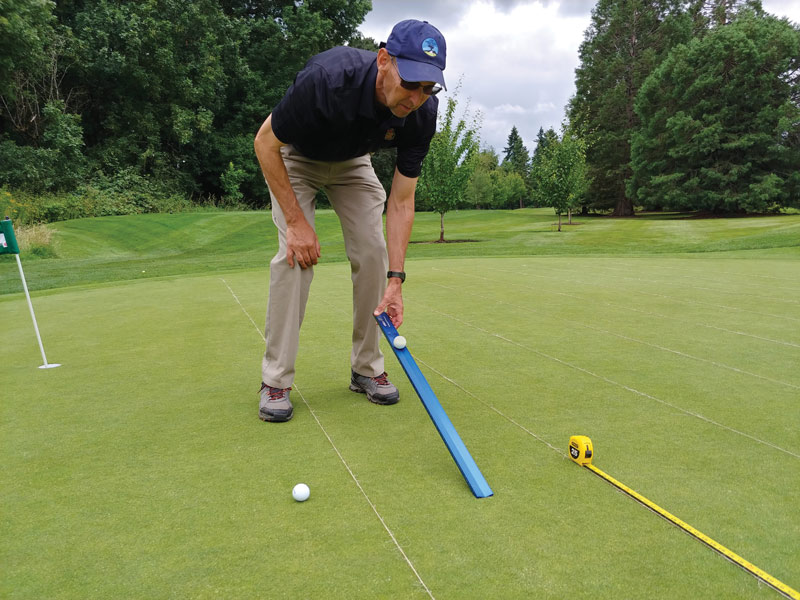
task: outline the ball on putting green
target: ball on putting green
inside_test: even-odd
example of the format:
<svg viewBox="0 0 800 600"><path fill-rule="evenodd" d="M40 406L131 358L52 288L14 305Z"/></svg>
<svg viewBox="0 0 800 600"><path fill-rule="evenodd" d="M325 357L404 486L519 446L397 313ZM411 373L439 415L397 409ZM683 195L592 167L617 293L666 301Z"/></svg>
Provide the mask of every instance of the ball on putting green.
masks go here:
<svg viewBox="0 0 800 600"><path fill-rule="evenodd" d="M394 347L397 349L402 349L406 347L406 339L403 335L399 335L394 338L393 343Z"/></svg>
<svg viewBox="0 0 800 600"><path fill-rule="evenodd" d="M307 500L310 494L310 489L305 483L299 483L295 485L292 491L292 495L295 500L299 502L303 502Z"/></svg>

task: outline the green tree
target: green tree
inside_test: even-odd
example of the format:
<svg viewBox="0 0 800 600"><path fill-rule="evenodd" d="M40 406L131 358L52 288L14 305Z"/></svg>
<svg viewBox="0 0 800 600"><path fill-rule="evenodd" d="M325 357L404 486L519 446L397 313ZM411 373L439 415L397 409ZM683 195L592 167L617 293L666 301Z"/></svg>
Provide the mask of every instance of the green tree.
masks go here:
<svg viewBox="0 0 800 600"><path fill-rule="evenodd" d="M421 175L417 184L417 194L424 204L440 215L440 235L439 242L445 242L444 231L444 216L448 211L456 209L465 202L468 184L476 165L476 157L479 147L480 116L479 112L468 124L469 114L457 119L456 115L458 87L448 98L444 113L440 115L438 130L433 137L428 154L423 162Z"/></svg>
<svg viewBox="0 0 800 600"><path fill-rule="evenodd" d="M541 154L541 158L532 175L543 199L547 205L552 206L558 217L558 231L561 231L561 214L570 213L582 200L587 188L585 153L586 149L585 143L581 139L569 132L565 132L561 140L554 140L549 142Z"/></svg>
<svg viewBox="0 0 800 600"><path fill-rule="evenodd" d="M492 206L493 202L493 189L491 176L490 172L484 169L476 169L470 178L466 193L466 199L469 205L475 209L488 208Z"/></svg>
<svg viewBox="0 0 800 600"><path fill-rule="evenodd" d="M229 78L223 58L227 52L233 53L241 32L224 15L217 2L210 0L187 2L179 0L155 0L151 2L118 3L107 0L88 0L72 5L75 12L67 12L67 6L59 7L61 17L73 30L81 46L80 70L72 74L73 80L91 90L83 121L88 152L101 170L111 173L133 166L139 174L173 182L176 188L186 192L200 192L198 167L213 168L216 182L230 160L220 164L200 163L195 155L205 138L213 136L215 116L225 110L226 88Z"/></svg>
<svg viewBox="0 0 800 600"><path fill-rule="evenodd" d="M470 178L466 193L466 197L467 201L470 206L478 209L492 207L494 199L492 177L492 172L498 168L498 157L492 148L485 150L481 150L476 157L475 168Z"/></svg>
<svg viewBox="0 0 800 600"><path fill-rule="evenodd" d="M493 208L502 209L513 209L519 207L528 194L528 190L525 181L519 173L508 171L502 168L496 170L491 173L493 197Z"/></svg>
<svg viewBox="0 0 800 600"><path fill-rule="evenodd" d="M28 96L31 90L25 89L17 99L15 106L19 113L31 115L31 119L26 126L0 137L0 183L37 193L48 191L66 191L75 189L84 179L88 166L83 151L83 133L79 115L67 112L63 101L56 99L47 100L34 95Z"/></svg>
<svg viewBox="0 0 800 600"><path fill-rule="evenodd" d="M86 158L78 162L104 187L117 176L121 182L156 180L172 190L190 194L224 195L232 182L223 176L232 162L243 175L237 189L253 205L265 205L270 197L251 149L254 134L312 54L348 42L374 49L374 41L359 35L356 30L371 7L370 0L322 0L318 1L262 0L253 3L239 0L152 0L125 3L116 0L0 0L0 183L55 189L52 185L74 185L81 177L65 177L59 166L67 156ZM45 107L59 107L61 118L51 111L45 116Z"/></svg>
<svg viewBox="0 0 800 600"><path fill-rule="evenodd" d="M35 68L44 58L44 46L46 41L52 34L52 3L46 0L0 0L0 95L5 103L13 100L15 95L15 78L21 73Z"/></svg>
<svg viewBox="0 0 800 600"><path fill-rule="evenodd" d="M558 142L558 135L552 127L545 132L541 126L537 135L536 146L531 160L531 164L529 172L529 186L535 206L547 206L546 202L542 197L534 175L540 164L545 150L550 143L554 141Z"/></svg>
<svg viewBox="0 0 800 600"><path fill-rule="evenodd" d="M529 174L529 168L530 156L529 152L525 146L516 126L513 126L507 140L507 145L504 149L504 158L501 166L508 172L517 173L527 185ZM524 201L528 194L519 197L519 206L521 209L524 205Z"/></svg>
<svg viewBox="0 0 800 600"><path fill-rule="evenodd" d="M500 162L499 156L492 146L480 150L478 158L479 166L490 172L499 168Z"/></svg>
<svg viewBox="0 0 800 600"><path fill-rule="evenodd" d="M171 182L174 188L190 193L224 195L222 176L231 161L246 174L239 187L245 198L257 204L266 204L269 195L252 152L252 139L259 126L280 99L298 71L312 54L349 41L371 6L368 0L327 0L323 2L294 2L290 0L268 0L256 2L209 0L155 0L125 3L108 0L63 0L55 6L59 22L73 32L80 50L78 64L65 75L63 84L86 92L82 115L87 153L101 171L112 174L130 166L139 174Z"/></svg>
<svg viewBox="0 0 800 600"><path fill-rule="evenodd" d="M312 55L334 46L348 44L368 50L378 50L374 40L361 36L356 30L372 7L370 0L331 0L304 2L289 0L262 0L255 2L232 0L221 3L224 12L237 31L231 51L225 53L226 73L232 74L227 86L222 110L216 114L214 135L202 138L192 149L197 153L196 163L210 166L196 175L204 190L215 191L217 184L216 175L231 160L248 174L241 187L244 197L257 207L269 203L268 191L252 151L252 140L259 126L280 100L298 72ZM387 179L377 172L383 183L390 182L393 175L393 165Z"/></svg>
<svg viewBox="0 0 800 600"><path fill-rule="evenodd" d="M245 171L235 166L233 162L230 162L225 172L221 174L220 178L221 184L224 194L223 198L226 203L237 204L243 199L243 195L240 190L240 186L246 175Z"/></svg>
<svg viewBox="0 0 800 600"><path fill-rule="evenodd" d="M763 14L762 0L689 0L689 11L693 16L697 27L696 32L696 37L702 37L706 31L712 28L726 25L734 21L741 12L747 10L754 11L758 14Z"/></svg>
<svg viewBox="0 0 800 600"><path fill-rule="evenodd" d="M542 126L537 134L536 145L531 161L533 164L537 159L546 148L550 141L558 139L558 135L552 127L545 132Z"/></svg>
<svg viewBox="0 0 800 600"><path fill-rule="evenodd" d="M83 153L83 133L79 114L81 95L75 90L60 84L75 60L74 41L69 30L57 24L52 14L52 3L35 0L21 2L6 0L0 2L2 9L0 20L0 183L25 189L36 193L72 189L82 181L87 166Z"/></svg>
<svg viewBox="0 0 800 600"><path fill-rule="evenodd" d="M530 157L516 126L513 126L507 140L507 145L503 150L504 156L502 164L503 168L519 174L524 178L527 176L528 168L528 164Z"/></svg>
<svg viewBox="0 0 800 600"><path fill-rule="evenodd" d="M633 178L629 183L630 192L648 207L726 212L761 212L798 204L800 184L800 90L796 76L800 67L800 31L783 20L746 11L728 25L711 30L705 37L676 48L643 86L636 105L643 126L633 139Z"/></svg>
<svg viewBox="0 0 800 600"><path fill-rule="evenodd" d="M576 93L570 102L569 113L570 124L587 142L587 163L590 180L587 201L596 208L613 208L614 216L631 216L634 211L632 198L626 194L625 182L631 175L630 147L632 134L640 125L634 109L634 103L639 87L672 47L689 39L692 31L692 21L683 10L681 0L599 0L592 12L592 21L579 52L581 62L576 72Z"/></svg>

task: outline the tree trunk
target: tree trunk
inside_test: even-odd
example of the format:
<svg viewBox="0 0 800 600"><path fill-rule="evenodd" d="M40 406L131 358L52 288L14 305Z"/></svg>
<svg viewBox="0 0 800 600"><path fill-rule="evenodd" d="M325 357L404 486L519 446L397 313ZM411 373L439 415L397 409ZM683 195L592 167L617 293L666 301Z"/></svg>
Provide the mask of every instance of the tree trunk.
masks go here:
<svg viewBox="0 0 800 600"><path fill-rule="evenodd" d="M558 231L561 232L561 213L559 213L558 216Z"/></svg>
<svg viewBox="0 0 800 600"><path fill-rule="evenodd" d="M572 225L571 218L572 214L572 210L570 207L568 210L568 225Z"/></svg>
<svg viewBox="0 0 800 600"><path fill-rule="evenodd" d="M611 216L618 217L625 217L634 216L634 211L632 201L628 198L623 195L617 202L616 206Z"/></svg>
<svg viewBox="0 0 800 600"><path fill-rule="evenodd" d="M440 213L440 237L438 241L439 243L443 243L445 242L444 233L444 226L443 221L444 213Z"/></svg>
<svg viewBox="0 0 800 600"><path fill-rule="evenodd" d="M625 189L624 183L620 183L618 191L617 202L614 210L611 216L618 217L627 217L634 216L634 211L632 199L628 198Z"/></svg>

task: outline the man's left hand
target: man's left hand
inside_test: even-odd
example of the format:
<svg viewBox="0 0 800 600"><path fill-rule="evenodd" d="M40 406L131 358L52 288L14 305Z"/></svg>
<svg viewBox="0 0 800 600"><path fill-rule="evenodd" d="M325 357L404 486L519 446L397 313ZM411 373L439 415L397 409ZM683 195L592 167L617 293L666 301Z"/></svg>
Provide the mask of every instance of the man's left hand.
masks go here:
<svg viewBox="0 0 800 600"><path fill-rule="evenodd" d="M390 279L381 302L375 310L373 315L377 316L386 311L395 328L399 328L403 321L403 304L401 282L398 278Z"/></svg>

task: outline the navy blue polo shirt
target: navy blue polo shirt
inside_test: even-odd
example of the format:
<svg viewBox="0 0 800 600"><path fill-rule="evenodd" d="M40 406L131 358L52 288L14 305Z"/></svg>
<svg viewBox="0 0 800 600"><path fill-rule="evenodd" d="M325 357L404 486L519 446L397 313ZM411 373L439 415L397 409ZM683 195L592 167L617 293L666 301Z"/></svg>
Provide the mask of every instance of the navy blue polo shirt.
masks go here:
<svg viewBox="0 0 800 600"><path fill-rule="evenodd" d="M292 145L303 155L314 160L329 161L348 160L382 148L397 147L397 170L406 177L418 177L435 131L438 99L432 96L418 109L404 118L396 117L375 99L377 66L375 53L350 47L336 47L311 58L272 113L272 130L281 142Z"/></svg>

